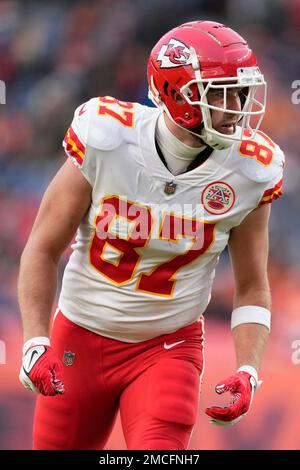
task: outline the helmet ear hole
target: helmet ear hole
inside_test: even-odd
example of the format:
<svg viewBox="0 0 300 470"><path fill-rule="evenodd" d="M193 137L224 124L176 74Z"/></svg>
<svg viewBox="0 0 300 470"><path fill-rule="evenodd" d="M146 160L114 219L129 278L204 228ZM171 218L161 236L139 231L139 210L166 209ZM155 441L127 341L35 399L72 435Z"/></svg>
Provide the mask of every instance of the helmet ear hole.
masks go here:
<svg viewBox="0 0 300 470"><path fill-rule="evenodd" d="M185 104L186 102L184 98L183 98L181 94L179 94L176 90L172 89L172 97L176 103L177 104Z"/></svg>

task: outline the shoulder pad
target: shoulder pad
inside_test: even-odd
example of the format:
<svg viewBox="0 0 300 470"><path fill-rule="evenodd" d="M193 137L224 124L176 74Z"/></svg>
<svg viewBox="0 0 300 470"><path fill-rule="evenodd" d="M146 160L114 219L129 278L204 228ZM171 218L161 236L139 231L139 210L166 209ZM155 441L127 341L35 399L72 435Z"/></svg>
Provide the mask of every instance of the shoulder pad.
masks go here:
<svg viewBox="0 0 300 470"><path fill-rule="evenodd" d="M97 149L104 150L112 150L120 145L124 136L126 129L134 127L135 123L135 114L136 109L139 105L136 103L123 102L111 97L101 97L93 98L76 109L72 126L77 129L73 129L85 144Z"/></svg>
<svg viewBox="0 0 300 470"><path fill-rule="evenodd" d="M230 157L235 165L237 171L238 171L251 180L260 183L266 182L274 179L282 174L285 158L283 153L279 146L270 139L266 134L261 131L257 131L256 136L251 139L242 141L233 145Z"/></svg>

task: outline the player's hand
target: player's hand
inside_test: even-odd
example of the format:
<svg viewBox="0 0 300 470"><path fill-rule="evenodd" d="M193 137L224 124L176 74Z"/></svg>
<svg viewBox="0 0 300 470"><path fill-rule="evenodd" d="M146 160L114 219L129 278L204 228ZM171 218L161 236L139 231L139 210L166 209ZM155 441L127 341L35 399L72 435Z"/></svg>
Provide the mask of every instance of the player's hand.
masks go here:
<svg viewBox="0 0 300 470"><path fill-rule="evenodd" d="M216 393L221 394L225 392L230 392L231 396L231 401L228 407L218 407L218 406L207 408L204 413L211 417L211 422L218 425L227 426L237 423L248 411L250 407L256 390L261 381L257 382L254 376L244 371L240 371L227 379L217 384L215 388Z"/></svg>
<svg viewBox="0 0 300 470"><path fill-rule="evenodd" d="M61 361L57 356L51 347L49 338L45 337L37 337L25 342L23 349L23 358L19 378L24 387L37 393L40 393L47 396L51 396L64 393L63 374L63 365Z"/></svg>

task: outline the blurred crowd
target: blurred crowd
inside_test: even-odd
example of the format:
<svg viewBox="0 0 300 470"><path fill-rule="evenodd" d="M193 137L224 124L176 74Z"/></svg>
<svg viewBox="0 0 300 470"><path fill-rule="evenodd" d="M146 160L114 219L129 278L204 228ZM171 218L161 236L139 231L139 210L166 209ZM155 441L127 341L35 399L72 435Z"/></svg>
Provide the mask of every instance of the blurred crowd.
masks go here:
<svg viewBox="0 0 300 470"><path fill-rule="evenodd" d="M300 166L298 162L300 106L292 103L292 81L299 79L300 61L300 0L229 0L221 2L214 0L140 0L54 1L50 2L2 0L0 4L0 79L6 83L6 104L0 104L1 143L0 148L0 324L18 315L15 289L20 254L25 243L42 194L50 179L65 159L61 143L76 107L90 97L109 94L123 100L138 101L150 105L147 97L146 66L150 50L160 36L174 26L195 19L211 19L226 23L245 36L257 54L259 62L268 82L268 109L262 127L285 151L287 159L285 178L285 197L274 204L271 222L271 275L274 293L281 288L283 281L297 285L300 274L300 220L297 216L299 209ZM227 316L231 306L231 275L226 254L219 269L215 291L209 311L212 315ZM290 295L286 302L295 302Z"/></svg>

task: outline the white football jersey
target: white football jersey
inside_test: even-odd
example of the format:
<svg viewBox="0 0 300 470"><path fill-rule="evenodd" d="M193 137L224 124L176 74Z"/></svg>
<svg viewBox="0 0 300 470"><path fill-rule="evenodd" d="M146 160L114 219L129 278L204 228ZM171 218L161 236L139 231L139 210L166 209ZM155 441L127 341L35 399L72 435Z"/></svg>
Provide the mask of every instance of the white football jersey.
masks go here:
<svg viewBox="0 0 300 470"><path fill-rule="evenodd" d="M110 97L92 99L78 108L64 140L66 152L92 186L92 202L89 210L79 227L71 256L65 270L59 302L59 307L67 318L80 326L107 337L127 342L137 342L175 331L198 320L209 303L216 265L220 254L227 244L231 228L240 224L247 215L260 204L270 202L282 194L283 152L264 134L259 131L254 139L235 143L231 148L220 151L214 150L207 160L195 169L176 176L170 173L159 157L155 143L155 127L160 111L140 104L122 102Z"/></svg>

